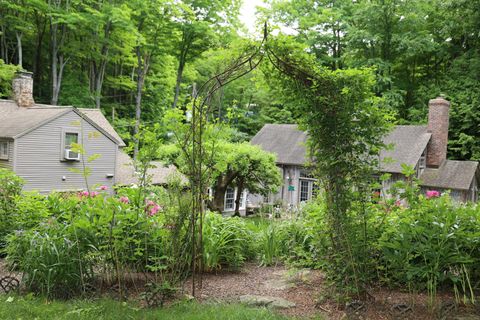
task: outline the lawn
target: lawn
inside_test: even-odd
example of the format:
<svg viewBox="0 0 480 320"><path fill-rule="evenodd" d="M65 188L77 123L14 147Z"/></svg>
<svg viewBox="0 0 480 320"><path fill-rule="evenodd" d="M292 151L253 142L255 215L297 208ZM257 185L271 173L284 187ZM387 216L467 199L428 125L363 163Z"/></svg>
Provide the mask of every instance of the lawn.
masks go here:
<svg viewBox="0 0 480 320"><path fill-rule="evenodd" d="M48 302L40 298L24 297L12 297L2 296L0 299L0 319L5 320L28 320L32 319L41 320L61 320L65 319L72 320L142 319L143 320L152 319L171 320L202 320L225 319L232 320L243 319L247 320L254 319L276 320L287 319L266 309L255 309L236 304L201 304L193 302L186 302L162 309L143 309L129 303L123 303L110 300L73 300L65 302L58 301Z"/></svg>

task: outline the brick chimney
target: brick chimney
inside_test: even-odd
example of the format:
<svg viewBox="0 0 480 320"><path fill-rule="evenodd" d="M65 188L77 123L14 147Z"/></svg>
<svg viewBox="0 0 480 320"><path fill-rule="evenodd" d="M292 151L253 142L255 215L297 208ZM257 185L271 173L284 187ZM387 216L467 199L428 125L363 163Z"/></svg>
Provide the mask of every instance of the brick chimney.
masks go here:
<svg viewBox="0 0 480 320"><path fill-rule="evenodd" d="M428 130L431 134L431 139L427 149L427 166L439 168L446 159L448 139L449 115L450 102L441 97L438 97L429 101Z"/></svg>
<svg viewBox="0 0 480 320"><path fill-rule="evenodd" d="M12 83L13 99L19 107L31 107L35 104L33 97L33 73L25 71L20 71L16 73Z"/></svg>

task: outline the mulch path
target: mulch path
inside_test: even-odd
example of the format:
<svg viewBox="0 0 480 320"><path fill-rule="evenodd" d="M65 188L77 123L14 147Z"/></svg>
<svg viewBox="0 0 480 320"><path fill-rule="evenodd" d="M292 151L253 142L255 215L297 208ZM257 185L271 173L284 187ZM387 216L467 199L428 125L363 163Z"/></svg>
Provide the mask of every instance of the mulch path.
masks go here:
<svg viewBox="0 0 480 320"><path fill-rule="evenodd" d="M290 273L285 266L280 265L273 267L261 267L253 263L248 263L238 272L225 271L203 275L203 286L201 290L197 289L196 296L202 302L214 301L223 302L238 302L241 295L255 295L279 297L295 303L295 307L278 311L279 313L300 318L313 318L320 315L320 319L338 320L342 319L364 319L379 320L402 319L422 319L429 320L442 319L451 320L460 315L472 314L480 316L480 309L461 307L442 318L437 311L432 311L428 307L428 296L423 293L411 293L383 288L372 288L369 293L369 298L364 304L365 308L357 314L351 313L347 316L345 304L321 297L330 291L326 286L322 272L312 269L303 281L296 281L292 288L276 289L266 284L270 282L288 278ZM455 301L450 293L438 293L436 302L441 307ZM400 316L391 310L397 306L409 306L411 310ZM189 280L185 285L185 291L191 294L191 283Z"/></svg>
<svg viewBox="0 0 480 320"><path fill-rule="evenodd" d="M315 307L315 301L323 281L322 273L315 271L311 271L306 281L297 282L294 287L282 289L278 289L267 284L269 281L281 280L288 276L288 270L283 266L261 267L253 263L248 263L239 272L231 272L225 271L203 275L203 285L202 289L197 289L196 295L200 301L215 301L238 302L241 295L259 295L264 296L279 297L295 303L296 307L279 311L283 314L290 316L309 316L317 314L321 310ZM191 294L191 282L187 281L185 285L185 290Z"/></svg>

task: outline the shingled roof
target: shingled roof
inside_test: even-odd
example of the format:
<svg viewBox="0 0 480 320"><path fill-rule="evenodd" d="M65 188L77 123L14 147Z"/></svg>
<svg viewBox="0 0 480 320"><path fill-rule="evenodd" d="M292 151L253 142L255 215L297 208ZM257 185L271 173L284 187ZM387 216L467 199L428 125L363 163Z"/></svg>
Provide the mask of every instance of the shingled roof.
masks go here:
<svg viewBox="0 0 480 320"><path fill-rule="evenodd" d="M122 139L115 130L110 123L103 114L100 109L79 108L78 110L80 111L97 124L113 137L119 142L119 147L125 147L126 145Z"/></svg>
<svg viewBox="0 0 480 320"><path fill-rule="evenodd" d="M7 138L15 138L30 130L59 116L70 111L72 108L45 108L40 105L29 108L21 108L17 106L15 102L8 100L0 100L0 137Z"/></svg>
<svg viewBox="0 0 480 320"><path fill-rule="evenodd" d="M304 132L298 129L297 125L293 124L267 124L252 138L251 143L255 145L259 145L263 150L277 154L277 164L305 165L306 160L306 148L305 144L307 139L307 134Z"/></svg>
<svg viewBox="0 0 480 320"><path fill-rule="evenodd" d="M478 169L478 162L474 161L465 161L447 160L438 168L426 168L420 177L421 184L422 186L446 189L451 189L468 190Z"/></svg>
<svg viewBox="0 0 480 320"><path fill-rule="evenodd" d="M9 100L0 100L0 137L5 138L17 138L44 124L72 111L78 114L121 147L126 145L101 112L99 109L77 109L71 106L54 106L50 105L36 104L32 107L26 108L17 106L16 102Z"/></svg>
<svg viewBox="0 0 480 320"><path fill-rule="evenodd" d="M135 172L132 159L129 155L122 151L119 151L117 159L116 182L117 185L123 185L138 184L139 182L138 178ZM154 161L150 164L154 167L147 169L147 175L149 175L151 179L151 183L155 185L164 185L168 183L170 178L176 175L178 175L182 183L185 184L188 182L187 178L182 174L178 172L177 168L172 165L166 166L161 163L162 162Z"/></svg>
<svg viewBox="0 0 480 320"><path fill-rule="evenodd" d="M417 163L430 140L431 134L427 132L427 126L407 125L398 125L385 137L383 142L388 145L392 144L394 149L388 150L382 150L380 153L380 170L384 172L395 173L401 173L402 169L401 165L404 164L414 167Z"/></svg>

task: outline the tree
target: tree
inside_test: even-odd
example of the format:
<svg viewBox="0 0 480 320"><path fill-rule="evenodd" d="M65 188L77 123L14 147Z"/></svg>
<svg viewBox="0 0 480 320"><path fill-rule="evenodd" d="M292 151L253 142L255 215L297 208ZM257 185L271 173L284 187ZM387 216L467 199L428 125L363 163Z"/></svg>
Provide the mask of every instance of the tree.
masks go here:
<svg viewBox="0 0 480 320"><path fill-rule="evenodd" d="M181 7L182 11L178 26L181 36L176 49L178 62L177 75L172 108L176 108L180 94L180 89L186 64L201 55L201 53L214 46L222 32L225 31L225 25L232 24L238 15L240 1L236 0L216 0L212 1L192 0L184 0Z"/></svg>
<svg viewBox="0 0 480 320"><path fill-rule="evenodd" d="M265 196L272 192L276 192L281 183L280 170L276 167L274 155L248 143L227 143L222 144L218 153L212 185L213 197L210 205L210 209L220 212L224 211L224 204L225 194L228 187L237 188L235 203L235 215L239 215L240 201L241 196L245 190L252 194L259 194Z"/></svg>
<svg viewBox="0 0 480 320"><path fill-rule="evenodd" d="M135 15L134 17L137 27L138 35L137 44L135 48L135 54L137 59L136 72L135 115L135 123L134 132L135 138L134 157L136 161L139 150L139 142L138 137L141 118L141 107L143 91L145 80L149 70L152 57L156 55L162 49L161 44L166 39L171 23L171 13L168 9L169 5L165 0L153 0L145 1L133 2Z"/></svg>

